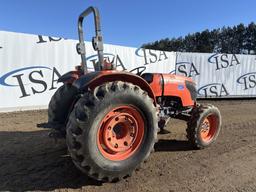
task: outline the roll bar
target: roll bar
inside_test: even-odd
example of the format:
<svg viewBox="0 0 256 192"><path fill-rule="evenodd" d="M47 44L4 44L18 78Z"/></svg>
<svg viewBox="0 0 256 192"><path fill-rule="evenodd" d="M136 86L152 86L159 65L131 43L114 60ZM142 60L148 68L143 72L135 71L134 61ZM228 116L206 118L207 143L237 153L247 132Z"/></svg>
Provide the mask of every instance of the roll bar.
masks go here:
<svg viewBox="0 0 256 192"><path fill-rule="evenodd" d="M78 21L78 28L79 42L76 47L78 54L80 54L81 55L82 67L84 73L86 73L88 72L86 59L86 52L84 40L83 25L83 21L85 17L92 13L93 13L94 17L95 32L96 36L92 38L92 43L94 50L98 52L98 62L94 67L96 72L102 69L103 67L103 40L101 32L100 19L100 17L98 9L95 7L88 7L87 9L80 14Z"/></svg>

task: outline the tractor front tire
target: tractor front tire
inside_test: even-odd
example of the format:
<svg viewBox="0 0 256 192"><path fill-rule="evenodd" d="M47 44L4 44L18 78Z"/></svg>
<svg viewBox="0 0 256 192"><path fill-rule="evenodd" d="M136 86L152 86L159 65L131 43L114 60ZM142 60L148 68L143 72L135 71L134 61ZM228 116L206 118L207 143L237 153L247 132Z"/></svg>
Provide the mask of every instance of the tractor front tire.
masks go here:
<svg viewBox="0 0 256 192"><path fill-rule="evenodd" d="M221 129L221 116L220 112L217 107L216 107L212 105L207 105L205 106L198 104L198 106L193 109L192 112L190 121L187 122L187 129L186 129L188 141L190 142L193 148L198 149L202 149L207 147L211 145L217 138Z"/></svg>
<svg viewBox="0 0 256 192"><path fill-rule="evenodd" d="M139 164L146 160L152 151L157 138L157 110L148 94L139 87L130 83L119 81L106 83L97 87L92 91L85 93L83 97L78 100L69 118L66 137L68 149L75 165L90 177L100 181L106 181L110 182L117 181L131 175L132 171L138 168Z"/></svg>

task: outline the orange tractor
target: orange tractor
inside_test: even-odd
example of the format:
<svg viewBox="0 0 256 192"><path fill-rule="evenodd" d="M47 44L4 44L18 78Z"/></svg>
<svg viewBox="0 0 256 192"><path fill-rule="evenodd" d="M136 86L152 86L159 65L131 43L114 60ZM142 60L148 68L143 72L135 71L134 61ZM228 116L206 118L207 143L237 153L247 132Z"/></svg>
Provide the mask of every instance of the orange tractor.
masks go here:
<svg viewBox="0 0 256 192"><path fill-rule="evenodd" d="M142 73L146 69L142 67L134 69L136 74L129 72L116 70L116 66L112 63L104 62L103 51L103 41L101 33L99 11L93 7L88 7L79 17L78 22L79 42L77 45L77 51L81 56L82 64L73 71L67 73L60 77L58 81L65 83L56 92L50 100L48 112L48 122L42 126L53 128L50 136L55 138L63 135L66 139L68 150L75 165L81 170L89 176L97 180L104 181L115 181L128 176L138 167L140 163L146 160L154 149L154 145L157 141L157 136L158 132L164 132L166 122L170 117L187 121L187 138L194 148L200 149L209 146L217 137L220 131L221 125L221 118L219 110L215 107L211 105L201 105L196 102L197 91L194 82L189 78L184 77L171 74L151 73ZM98 54L98 61L94 66L95 72L88 72L86 61L86 53L83 32L83 18L92 13L94 17L95 30L96 36L92 38L92 45L94 49Z"/></svg>

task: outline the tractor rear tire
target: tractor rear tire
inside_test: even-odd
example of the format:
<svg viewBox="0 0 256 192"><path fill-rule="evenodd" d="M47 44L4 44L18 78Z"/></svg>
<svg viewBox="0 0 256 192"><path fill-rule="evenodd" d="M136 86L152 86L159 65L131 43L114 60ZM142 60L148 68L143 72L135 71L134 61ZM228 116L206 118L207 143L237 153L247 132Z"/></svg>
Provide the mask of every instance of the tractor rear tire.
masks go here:
<svg viewBox="0 0 256 192"><path fill-rule="evenodd" d="M217 107L216 107L212 105L202 106L204 105L199 105L194 109L192 111L191 118L189 122L187 122L187 127L186 131L187 133L187 137L193 148L198 149L202 149L207 147L211 145L217 138L221 129L221 116L220 112Z"/></svg>
<svg viewBox="0 0 256 192"><path fill-rule="evenodd" d="M130 83L119 81L106 83L97 87L92 91L86 92L83 97L78 100L69 118L66 139L69 152L74 163L77 167L89 176L99 181L114 182L131 175L132 171L138 168L139 164L146 160L153 150L157 137L158 126L157 125L157 110L148 94L139 87Z"/></svg>
<svg viewBox="0 0 256 192"><path fill-rule="evenodd" d="M49 104L48 109L48 122L53 124L60 125L65 125L67 117L69 113L70 105L71 107L73 100L74 102L75 97L77 94L77 89L73 86L70 84L65 84L60 87L57 90L52 97Z"/></svg>

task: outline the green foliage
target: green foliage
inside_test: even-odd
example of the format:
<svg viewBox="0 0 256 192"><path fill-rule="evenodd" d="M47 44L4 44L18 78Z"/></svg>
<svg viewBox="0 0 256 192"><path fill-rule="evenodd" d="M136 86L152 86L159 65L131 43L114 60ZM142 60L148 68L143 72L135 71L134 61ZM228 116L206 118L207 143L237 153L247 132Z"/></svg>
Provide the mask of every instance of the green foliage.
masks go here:
<svg viewBox="0 0 256 192"><path fill-rule="evenodd" d="M152 43L144 44L142 47L149 49L162 50L167 51L190 52L196 52L209 53L213 52L218 53L246 54L256 54L256 24L252 22L247 27L242 23L236 26L232 27L226 27L215 29L209 31L208 29L201 32L197 32L192 34L189 34L184 37L174 38L171 39L167 38L156 41Z"/></svg>

